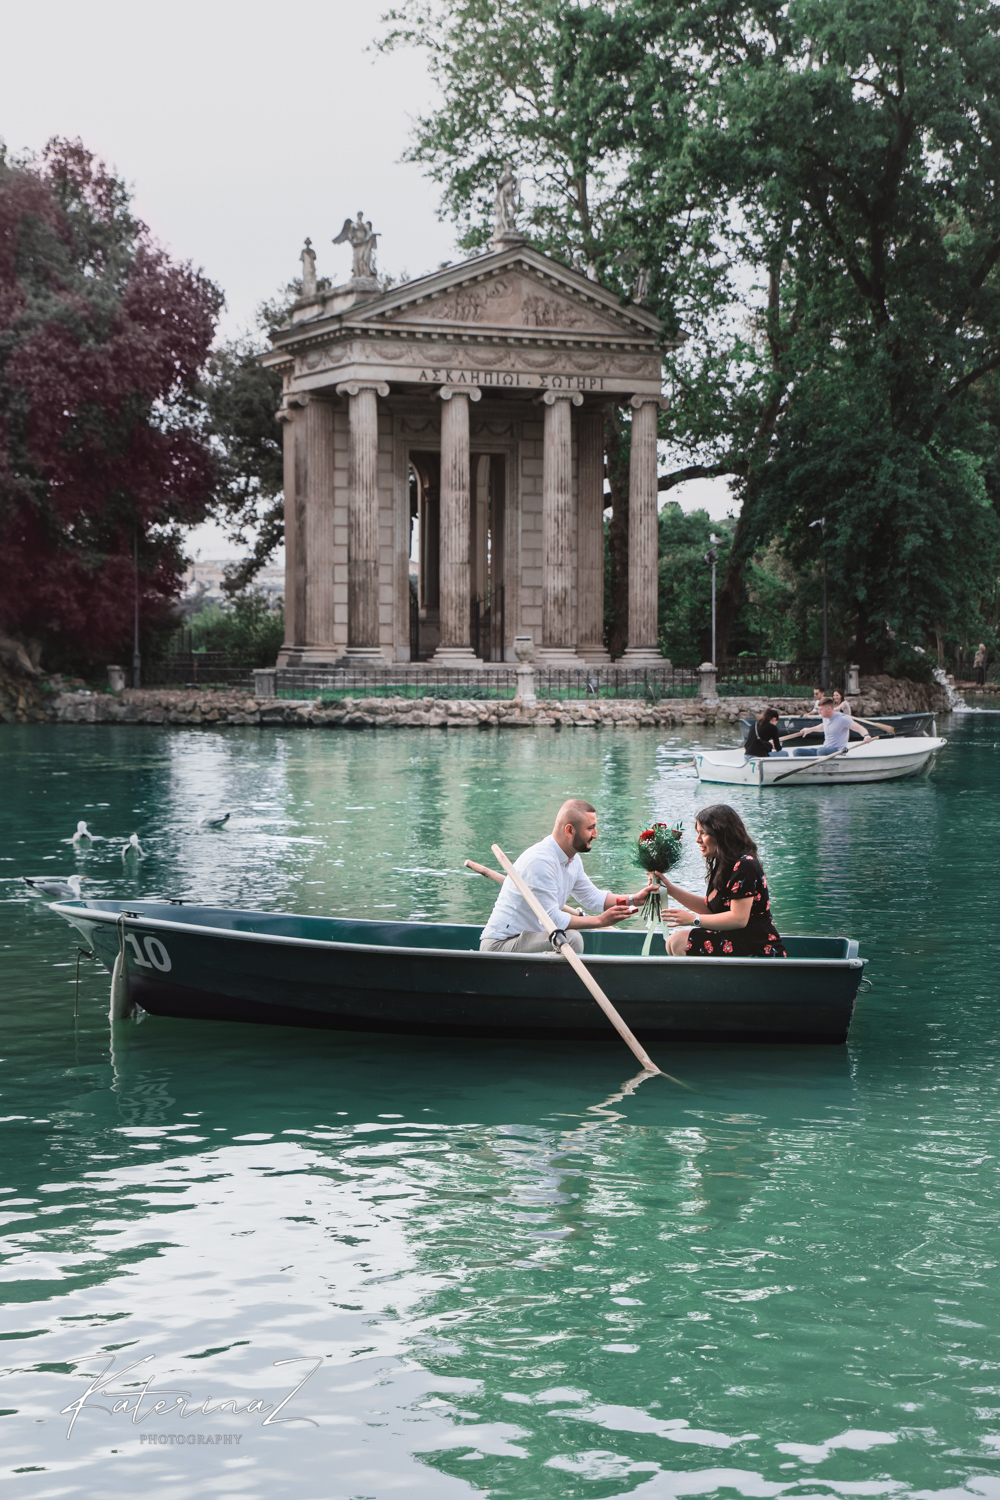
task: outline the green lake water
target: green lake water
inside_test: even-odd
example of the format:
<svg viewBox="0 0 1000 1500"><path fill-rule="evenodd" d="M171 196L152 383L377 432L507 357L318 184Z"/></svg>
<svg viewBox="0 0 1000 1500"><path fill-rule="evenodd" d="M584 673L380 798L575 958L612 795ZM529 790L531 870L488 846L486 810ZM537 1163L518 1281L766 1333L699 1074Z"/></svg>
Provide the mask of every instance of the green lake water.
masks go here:
<svg viewBox="0 0 1000 1500"><path fill-rule="evenodd" d="M0 1448L26 1497L293 1497L299 1500L494 1497L887 1497L1000 1500L1000 1027L997 949L1000 715L970 714L943 721L950 743L929 778L858 788L700 789L678 770L691 741L650 731L301 733L27 725L0 729L0 881L2 1193ZM779 930L858 937L874 987L861 1000L847 1048L655 1047L656 1060L693 1086L689 1094L656 1077L622 1095L635 1066L623 1045L434 1041L146 1018L108 1028L108 975L84 962L74 1022L75 934L17 882L20 875L84 872L94 895L177 895L240 906L482 921L494 891L460 866L499 840L511 855L548 831L557 802L574 792L598 805L601 831L587 868L600 885L633 886L622 850L651 816L692 826L698 805L730 799L759 839ZM185 1392L187 1414L128 1415L148 1381L142 1413ZM80 851L67 841L80 817L108 840ZM703 868L692 839L678 878L697 887ZM147 858L125 867L119 849L134 829ZM197 827L217 807L234 815L222 832Z"/></svg>

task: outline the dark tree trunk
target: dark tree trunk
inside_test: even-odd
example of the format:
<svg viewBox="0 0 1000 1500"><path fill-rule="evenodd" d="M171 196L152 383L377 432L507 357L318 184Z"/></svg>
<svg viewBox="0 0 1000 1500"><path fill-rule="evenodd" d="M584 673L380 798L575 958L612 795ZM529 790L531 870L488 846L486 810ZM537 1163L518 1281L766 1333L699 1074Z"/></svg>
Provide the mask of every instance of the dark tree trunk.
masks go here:
<svg viewBox="0 0 1000 1500"><path fill-rule="evenodd" d="M863 606L858 612L856 629L855 654L861 674L868 676L880 674L882 670L881 649L884 638L884 628L881 621L874 621Z"/></svg>
<svg viewBox="0 0 1000 1500"><path fill-rule="evenodd" d="M607 649L614 660L622 655L628 642L629 538L629 463L628 428L617 409L612 408L607 414L605 428L605 447L612 513L609 529L609 545L612 579L610 603L611 619Z"/></svg>
<svg viewBox="0 0 1000 1500"><path fill-rule="evenodd" d="M716 610L716 654L720 661L728 654L729 640L742 601L743 581L746 565L756 542L755 506L751 487L747 485L721 584L717 591Z"/></svg>

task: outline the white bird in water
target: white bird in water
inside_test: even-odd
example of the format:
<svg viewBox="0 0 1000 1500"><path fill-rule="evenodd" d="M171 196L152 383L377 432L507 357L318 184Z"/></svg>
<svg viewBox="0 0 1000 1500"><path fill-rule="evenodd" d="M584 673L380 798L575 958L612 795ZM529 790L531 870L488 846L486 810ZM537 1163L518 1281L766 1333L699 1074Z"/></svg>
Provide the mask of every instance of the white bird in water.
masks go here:
<svg viewBox="0 0 1000 1500"><path fill-rule="evenodd" d="M89 830L87 822L79 819L76 830L72 837L72 841L75 845L85 838L93 842L94 836Z"/></svg>
<svg viewBox="0 0 1000 1500"><path fill-rule="evenodd" d="M128 842L122 847L121 854L123 861L130 855L134 855L141 859L145 857L144 853L140 846L137 833L133 832L130 836Z"/></svg>
<svg viewBox="0 0 1000 1500"><path fill-rule="evenodd" d="M22 877L23 881L35 894L55 901L70 899L77 900L82 899L81 883L89 877L74 874L64 879L50 879Z"/></svg>
<svg viewBox="0 0 1000 1500"><path fill-rule="evenodd" d="M220 828L226 824L232 814L228 811L224 813L215 813L207 815L200 820L200 826Z"/></svg>

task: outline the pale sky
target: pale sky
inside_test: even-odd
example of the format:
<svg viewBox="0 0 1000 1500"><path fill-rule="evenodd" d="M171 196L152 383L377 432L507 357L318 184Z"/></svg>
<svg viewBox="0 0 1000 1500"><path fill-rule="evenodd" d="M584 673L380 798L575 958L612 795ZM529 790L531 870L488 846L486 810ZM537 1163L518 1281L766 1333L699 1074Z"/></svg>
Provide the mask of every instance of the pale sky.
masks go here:
<svg viewBox="0 0 1000 1500"><path fill-rule="evenodd" d="M3 25L5 80L0 111L0 136L11 152L41 148L51 136L78 137L133 187L136 210L170 254L201 269L226 292L223 335L237 334L251 322L256 305L300 272L298 255L307 234L317 252L317 270L339 284L351 274L351 247L329 242L360 208L380 235L377 258L380 269L417 276L458 255L451 226L437 220L438 188L399 159L408 142L410 119L433 105L433 90L420 54L367 52L390 0L298 0L283 7L257 0L175 0L168 6L137 5L134 0L50 0L44 8L6 7ZM704 504L715 517L725 515L731 505L725 485L702 480L684 488L684 509ZM215 527L192 534L192 549L205 558L236 555Z"/></svg>

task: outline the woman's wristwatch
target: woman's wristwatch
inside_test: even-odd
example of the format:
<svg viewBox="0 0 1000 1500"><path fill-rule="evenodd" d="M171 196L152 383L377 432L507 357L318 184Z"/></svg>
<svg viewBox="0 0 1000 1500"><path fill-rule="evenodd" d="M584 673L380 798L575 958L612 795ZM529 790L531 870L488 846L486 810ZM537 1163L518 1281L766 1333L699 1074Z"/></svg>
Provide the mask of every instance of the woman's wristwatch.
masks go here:
<svg viewBox="0 0 1000 1500"><path fill-rule="evenodd" d="M695 914L692 925L696 927L700 926L700 917Z"/></svg>

